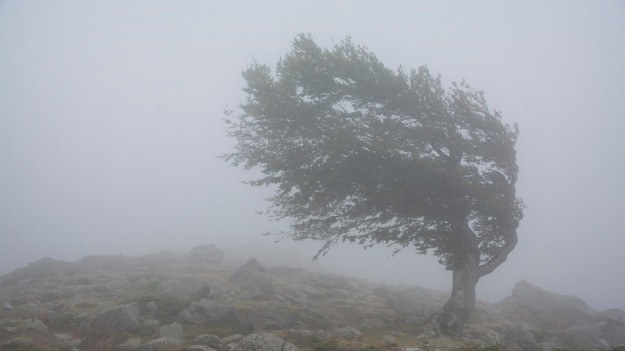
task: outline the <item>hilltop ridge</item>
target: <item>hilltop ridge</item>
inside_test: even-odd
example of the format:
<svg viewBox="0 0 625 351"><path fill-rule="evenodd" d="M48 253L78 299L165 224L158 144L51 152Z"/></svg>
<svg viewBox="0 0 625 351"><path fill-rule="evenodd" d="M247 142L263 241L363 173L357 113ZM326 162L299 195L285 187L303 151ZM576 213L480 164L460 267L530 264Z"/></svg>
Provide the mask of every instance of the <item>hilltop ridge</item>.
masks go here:
<svg viewBox="0 0 625 351"><path fill-rule="evenodd" d="M491 347L513 350L552 350L560 348L601 349L625 345L625 312L617 309L600 312L594 310L578 298L547 291L524 281L517 283L510 296L495 304L478 302L462 341L433 336L427 326L428 319L446 302L448 295L440 291L418 287L400 287L286 266L267 266L252 256L243 260L229 260L227 253L214 245L201 245L183 255L165 250L157 254L134 257L120 256L87 256L73 263L45 258L0 277L0 350L139 350L288 351L305 350L322 351L345 350L448 350Z"/></svg>

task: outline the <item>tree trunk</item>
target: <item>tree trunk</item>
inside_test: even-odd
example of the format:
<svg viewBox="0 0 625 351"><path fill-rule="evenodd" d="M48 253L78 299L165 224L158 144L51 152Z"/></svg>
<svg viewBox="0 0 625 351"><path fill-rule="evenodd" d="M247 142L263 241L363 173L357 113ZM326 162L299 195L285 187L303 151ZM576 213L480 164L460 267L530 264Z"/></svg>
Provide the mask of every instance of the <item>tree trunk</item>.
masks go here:
<svg viewBox="0 0 625 351"><path fill-rule="evenodd" d="M442 310L433 320L436 333L445 335L454 338L458 338L462 336L464 326L474 308L476 299L475 287L479 279L479 262L474 259L468 259L466 263L461 266L453 270L453 281L452 290L450 298Z"/></svg>

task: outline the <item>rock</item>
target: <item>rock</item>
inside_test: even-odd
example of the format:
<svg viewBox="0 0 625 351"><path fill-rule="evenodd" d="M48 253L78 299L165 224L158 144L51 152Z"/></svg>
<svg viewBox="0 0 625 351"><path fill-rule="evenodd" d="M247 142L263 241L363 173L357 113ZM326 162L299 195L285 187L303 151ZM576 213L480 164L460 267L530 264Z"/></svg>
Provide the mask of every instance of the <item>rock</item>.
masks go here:
<svg viewBox="0 0 625 351"><path fill-rule="evenodd" d="M622 323L625 323L625 311L621 310L617 308L612 308L614 309L610 309L599 312L601 315L616 321L618 321Z"/></svg>
<svg viewBox="0 0 625 351"><path fill-rule="evenodd" d="M382 336L381 336L380 340L383 345L388 347L397 345L397 339L395 336L391 335L384 335Z"/></svg>
<svg viewBox="0 0 625 351"><path fill-rule="evenodd" d="M187 323L214 326L224 326L237 327L239 324L234 311L232 307L219 302L206 299L203 299L198 302L193 302L188 309L184 309L180 314L180 318Z"/></svg>
<svg viewBox="0 0 625 351"><path fill-rule="evenodd" d="M519 346L522 350L527 351L538 351L538 345L534 336L528 328L526 324L522 322L522 324L508 326L503 329L502 333L506 340Z"/></svg>
<svg viewBox="0 0 625 351"><path fill-rule="evenodd" d="M114 307L100 312L95 315L90 322L90 326L95 328L104 327L108 327L123 331L134 331L139 329L142 325L138 322L139 316L139 305L135 303L123 305Z"/></svg>
<svg viewBox="0 0 625 351"><path fill-rule="evenodd" d="M352 327L346 327L342 328L339 328L333 331L334 336L340 339L347 340L358 340L362 338L363 334L359 331L356 329Z"/></svg>
<svg viewBox="0 0 625 351"><path fill-rule="evenodd" d="M148 335L152 334L156 331L160 324L161 323L157 320L153 319L145 319L143 323L140 332L144 335Z"/></svg>
<svg viewBox="0 0 625 351"><path fill-rule="evenodd" d="M158 309L158 307L155 301L148 301L144 306L144 311L146 315L154 317L155 316L156 316Z"/></svg>
<svg viewBox="0 0 625 351"><path fill-rule="evenodd" d="M18 324L17 323L14 319L6 317L1 319L0 320L0 327L4 328L5 327L14 327Z"/></svg>
<svg viewBox="0 0 625 351"><path fill-rule="evenodd" d="M565 348L562 343L558 340L549 340L543 342L539 344L539 347L540 351L551 351L565 349Z"/></svg>
<svg viewBox="0 0 625 351"><path fill-rule="evenodd" d="M126 350L126 349L131 350L137 349L137 348L141 346L142 342L143 341L139 338L131 338L121 344L115 345L115 349Z"/></svg>
<svg viewBox="0 0 625 351"><path fill-rule="evenodd" d="M243 337L242 335L238 334L233 334L221 339L221 342L224 344L236 343L240 341Z"/></svg>
<svg viewBox="0 0 625 351"><path fill-rule="evenodd" d="M604 339L601 328L605 323L600 324L584 324L568 328L566 331L567 335L567 343L571 344L578 349L609 349L611 345Z"/></svg>
<svg viewBox="0 0 625 351"><path fill-rule="evenodd" d="M297 318L293 312L286 308L282 308L267 306L265 307L260 307L253 310L252 316L249 317L249 321L252 327L252 330L282 330L297 327L298 322Z"/></svg>
<svg viewBox="0 0 625 351"><path fill-rule="evenodd" d="M181 339L183 338L183 326L178 323L174 322L174 323L160 327L159 332L160 337L165 337Z"/></svg>
<svg viewBox="0 0 625 351"><path fill-rule="evenodd" d="M209 346L203 345L192 345L187 348L187 351L218 351L213 348Z"/></svg>
<svg viewBox="0 0 625 351"><path fill-rule="evenodd" d="M485 346L503 346L505 343L504 337L500 334L494 331L490 330L488 331L487 331L482 335L477 338L482 341L487 345Z"/></svg>
<svg viewBox="0 0 625 351"><path fill-rule="evenodd" d="M162 337L142 344L136 349L139 351L156 351L165 349L173 347L178 347L182 345L182 340L174 338Z"/></svg>
<svg viewBox="0 0 625 351"><path fill-rule="evenodd" d="M193 339L193 343L195 344L209 346L215 349L219 349L221 346L221 341L217 336L209 334L202 334L197 336Z"/></svg>
<svg viewBox="0 0 625 351"><path fill-rule="evenodd" d="M255 259L251 259L236 269L229 277L229 281L234 284L245 293L243 297L250 298L255 298L267 296L271 294L273 290L273 282L271 276L266 273L266 268Z"/></svg>
<svg viewBox="0 0 625 351"><path fill-rule="evenodd" d="M389 291L385 289L378 289L376 292L387 300L391 309L404 318L404 322L411 325L420 325L425 323L432 315L440 310L446 302L447 297L429 290L415 287L416 288L405 289L397 291Z"/></svg>
<svg viewBox="0 0 625 351"><path fill-rule="evenodd" d="M3 307L7 310L13 310L13 306L12 305L9 301L6 301L3 303Z"/></svg>
<svg viewBox="0 0 625 351"><path fill-rule="evenodd" d="M584 323L595 323L605 319L591 308L583 301L577 297L558 294L542 289L522 280L515 285L511 296L506 297L496 304L505 316L510 319L525 322L542 329L563 329Z"/></svg>
<svg viewBox="0 0 625 351"><path fill-rule="evenodd" d="M300 351L297 347L291 343L281 338L269 333L254 333L256 334L251 334L243 338L238 344L235 349L235 351Z"/></svg>
<svg viewBox="0 0 625 351"><path fill-rule="evenodd" d="M205 245L197 246L190 251L187 256L188 260L194 263L199 264L219 264L223 263L224 259L224 252L214 244Z"/></svg>
<svg viewBox="0 0 625 351"><path fill-rule="evenodd" d="M46 325L41 321L37 319L27 319L22 322L21 328L26 331L31 330L39 333L43 333L47 332L48 329Z"/></svg>
<svg viewBox="0 0 625 351"><path fill-rule="evenodd" d="M80 346L82 342L80 339L75 338L71 335L64 333L58 333L53 335L60 341L64 342L68 347L74 348Z"/></svg>

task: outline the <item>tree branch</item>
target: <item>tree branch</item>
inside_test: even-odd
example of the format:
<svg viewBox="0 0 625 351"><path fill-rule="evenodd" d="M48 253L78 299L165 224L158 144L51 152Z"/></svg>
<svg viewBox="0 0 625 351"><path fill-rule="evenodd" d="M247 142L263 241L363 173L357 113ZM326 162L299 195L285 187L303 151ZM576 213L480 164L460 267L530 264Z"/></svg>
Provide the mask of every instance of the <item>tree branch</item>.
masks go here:
<svg viewBox="0 0 625 351"><path fill-rule="evenodd" d="M479 277L489 274L495 270L499 266L506 261L508 255L514 248L518 241L518 237L516 231L517 230L513 230L510 238L497 254L492 257L489 261L483 264L479 268Z"/></svg>

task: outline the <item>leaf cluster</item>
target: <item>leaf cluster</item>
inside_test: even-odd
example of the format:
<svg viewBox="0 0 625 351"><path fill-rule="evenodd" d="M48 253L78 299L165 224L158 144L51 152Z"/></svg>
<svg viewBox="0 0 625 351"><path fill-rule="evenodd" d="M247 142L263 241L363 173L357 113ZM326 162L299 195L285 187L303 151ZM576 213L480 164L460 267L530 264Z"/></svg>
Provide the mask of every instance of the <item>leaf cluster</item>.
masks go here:
<svg viewBox="0 0 625 351"><path fill-rule="evenodd" d="M401 67L395 71L388 68L367 48L355 44L348 38L329 49L320 48L308 35L300 35L293 42L291 51L279 61L274 72L268 65L254 63L243 72L247 97L238 114L230 113L228 134L236 140L235 150L224 157L233 164L261 170L263 177L248 182L255 186L276 186L269 211L271 217L292 219L290 237L296 240L313 239L325 241L321 254L338 241L356 242L365 246L382 243L402 249L411 246L421 253L431 250L448 266L452 266L464 249L457 237L457 221L466 222L475 235L483 262L494 258L514 233L522 216L522 202L514 195L518 172L515 149L518 128L502 123L500 114L489 109L483 93L475 90L464 82L444 88L440 76L432 76L425 66L405 72Z"/></svg>

